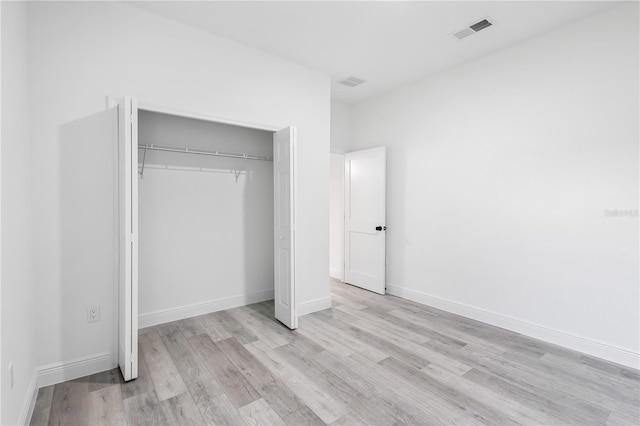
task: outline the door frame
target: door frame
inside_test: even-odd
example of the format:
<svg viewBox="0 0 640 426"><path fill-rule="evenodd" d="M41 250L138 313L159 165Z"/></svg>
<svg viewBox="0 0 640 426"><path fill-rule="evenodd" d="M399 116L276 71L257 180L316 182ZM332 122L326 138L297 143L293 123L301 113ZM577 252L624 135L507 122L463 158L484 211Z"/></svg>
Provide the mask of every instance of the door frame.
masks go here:
<svg viewBox="0 0 640 426"><path fill-rule="evenodd" d="M137 97L137 111L142 110L176 116L254 129L272 132L276 132L289 127L293 128L295 133L296 126L291 124L285 125L274 123L264 123L252 122L232 117L203 113L155 104L143 102ZM297 223L295 215L296 209L295 204L297 189L297 178L296 180L298 166L296 149L292 154L294 159L292 173L293 177L292 194L292 200L294 204L294 210L293 224ZM113 355L112 364L115 369L118 365L119 327L116 325L113 340ZM119 199L118 186L119 173L115 173L115 183L116 193L114 198L116 201L114 210L114 214L119 218L119 209L117 200ZM119 97L115 97L106 95L106 110L117 107ZM294 308L296 319L298 314L297 280L293 277L293 283ZM115 235L116 247L115 258L119 260L119 254L121 249L118 235ZM115 306L120 310L118 292L119 285L115 285ZM294 263L296 258L296 249L297 245L294 237L293 255ZM116 165L119 164L117 150L114 160ZM118 126L116 125L115 131L118 136ZM134 329L132 333L137 333L139 329ZM137 326L137 317L135 323Z"/></svg>

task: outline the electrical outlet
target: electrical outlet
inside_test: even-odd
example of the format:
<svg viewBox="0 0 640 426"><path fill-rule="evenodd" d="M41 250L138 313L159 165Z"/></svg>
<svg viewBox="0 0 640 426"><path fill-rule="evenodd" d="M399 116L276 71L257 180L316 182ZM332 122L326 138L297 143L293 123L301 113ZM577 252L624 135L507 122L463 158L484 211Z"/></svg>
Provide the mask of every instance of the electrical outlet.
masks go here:
<svg viewBox="0 0 640 426"><path fill-rule="evenodd" d="M10 384L10 389L13 389L14 385L14 372L13 365L11 362L8 367Z"/></svg>
<svg viewBox="0 0 640 426"><path fill-rule="evenodd" d="M100 320L100 307L99 305L95 305L87 308L87 320L89 323L94 322L96 322Z"/></svg>

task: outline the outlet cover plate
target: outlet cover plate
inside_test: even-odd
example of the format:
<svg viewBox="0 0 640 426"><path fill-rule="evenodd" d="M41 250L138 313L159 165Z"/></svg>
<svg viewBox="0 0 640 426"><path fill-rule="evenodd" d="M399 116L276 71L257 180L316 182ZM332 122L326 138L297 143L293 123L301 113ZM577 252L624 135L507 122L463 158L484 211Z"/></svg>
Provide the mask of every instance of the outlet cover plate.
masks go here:
<svg viewBox="0 0 640 426"><path fill-rule="evenodd" d="M100 320L100 307L99 305L95 305L87 308L87 322L91 323L92 322L96 322Z"/></svg>

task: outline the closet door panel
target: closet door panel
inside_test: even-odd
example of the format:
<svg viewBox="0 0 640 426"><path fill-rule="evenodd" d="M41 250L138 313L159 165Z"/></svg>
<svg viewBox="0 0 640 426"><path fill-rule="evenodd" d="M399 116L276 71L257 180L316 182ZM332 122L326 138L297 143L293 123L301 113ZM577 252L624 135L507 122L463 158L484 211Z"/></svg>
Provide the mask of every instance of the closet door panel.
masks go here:
<svg viewBox="0 0 640 426"><path fill-rule="evenodd" d="M127 381L138 377L138 347L137 343L138 313L137 305L138 287L138 235L138 155L137 101L133 98L126 97L118 103L118 153L119 157L118 166L119 188L119 288L118 361L123 377Z"/></svg>
<svg viewBox="0 0 640 426"><path fill-rule="evenodd" d="M274 138L274 243L275 278L274 293L275 314L276 318L291 329L297 328L297 312L295 294L295 270L294 255L295 251L294 196L294 160L295 130L292 126L275 133Z"/></svg>

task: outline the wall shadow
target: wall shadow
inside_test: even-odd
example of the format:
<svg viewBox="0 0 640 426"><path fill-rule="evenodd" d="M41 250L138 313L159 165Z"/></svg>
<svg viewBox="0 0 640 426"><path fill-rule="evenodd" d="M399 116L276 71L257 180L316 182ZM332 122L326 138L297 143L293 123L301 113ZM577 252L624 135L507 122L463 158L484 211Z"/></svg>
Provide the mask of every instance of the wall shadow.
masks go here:
<svg viewBox="0 0 640 426"><path fill-rule="evenodd" d="M117 337L117 295L118 289L117 234L117 109L113 108L63 124L59 129L60 156L59 160L60 238L61 267L60 274L60 293L65 296L61 301L61 352L59 359L67 359L78 353L95 353L97 347L102 352L113 352ZM87 306L100 305L100 318L98 322L87 323Z"/></svg>

